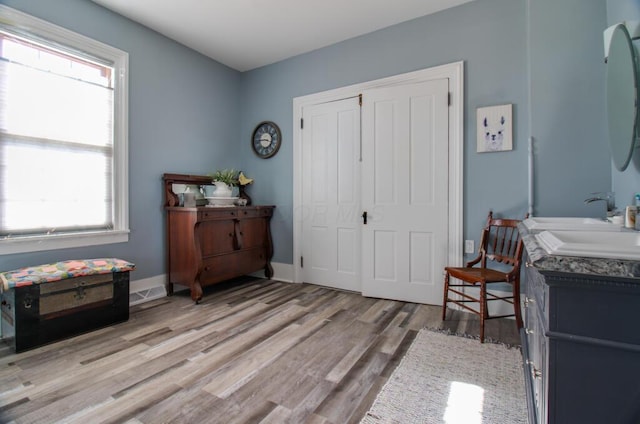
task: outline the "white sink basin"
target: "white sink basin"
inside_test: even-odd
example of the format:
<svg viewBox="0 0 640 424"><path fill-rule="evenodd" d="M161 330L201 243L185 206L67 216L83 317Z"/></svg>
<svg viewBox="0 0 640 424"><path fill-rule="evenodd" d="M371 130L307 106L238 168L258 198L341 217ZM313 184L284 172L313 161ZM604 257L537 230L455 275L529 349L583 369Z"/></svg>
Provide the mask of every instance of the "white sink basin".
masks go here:
<svg viewBox="0 0 640 424"><path fill-rule="evenodd" d="M635 232L571 231L544 231L535 235L539 244L550 254L564 256L589 257L636 260L640 260L640 233Z"/></svg>
<svg viewBox="0 0 640 424"><path fill-rule="evenodd" d="M622 226L613 224L610 222L595 218L573 217L531 217L522 222L530 232L550 230L575 231L622 231Z"/></svg>

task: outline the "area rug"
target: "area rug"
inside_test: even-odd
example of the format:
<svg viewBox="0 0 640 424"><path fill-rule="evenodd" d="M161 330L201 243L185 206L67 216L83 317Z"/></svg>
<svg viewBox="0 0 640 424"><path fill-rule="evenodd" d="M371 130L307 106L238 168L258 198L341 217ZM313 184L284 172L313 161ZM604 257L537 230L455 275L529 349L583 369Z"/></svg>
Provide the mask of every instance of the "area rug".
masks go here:
<svg viewBox="0 0 640 424"><path fill-rule="evenodd" d="M461 337L424 329L417 334L416 338L362 420L361 424L397 423L406 424L414 423L427 424L437 423L456 424L508 424L527 423L527 415L521 352L518 348L511 348L502 344L481 343L476 339Z"/></svg>

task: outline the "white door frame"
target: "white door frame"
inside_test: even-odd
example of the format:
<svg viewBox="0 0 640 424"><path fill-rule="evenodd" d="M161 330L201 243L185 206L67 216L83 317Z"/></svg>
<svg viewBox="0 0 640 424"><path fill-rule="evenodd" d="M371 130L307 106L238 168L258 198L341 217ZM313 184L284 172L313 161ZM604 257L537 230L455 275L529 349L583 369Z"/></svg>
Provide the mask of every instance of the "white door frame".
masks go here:
<svg viewBox="0 0 640 424"><path fill-rule="evenodd" d="M448 169L449 195L449 224L447 263L452 266L461 266L463 257L463 166L464 82L463 78L464 63L461 61L357 84L299 97L293 99L293 251L294 255L293 262L294 271L293 282L302 282L300 268L302 223L302 172L301 168L302 158L302 130L300 125L303 107L359 95L363 91L369 89L448 78L450 90L449 121L449 165Z"/></svg>

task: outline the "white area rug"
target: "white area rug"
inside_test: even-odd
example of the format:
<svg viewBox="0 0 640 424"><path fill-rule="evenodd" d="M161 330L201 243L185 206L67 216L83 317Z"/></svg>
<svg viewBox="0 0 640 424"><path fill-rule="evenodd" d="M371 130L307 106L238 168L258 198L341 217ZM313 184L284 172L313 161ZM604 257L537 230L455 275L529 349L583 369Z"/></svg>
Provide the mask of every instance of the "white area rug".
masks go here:
<svg viewBox="0 0 640 424"><path fill-rule="evenodd" d="M508 424L527 423L527 415L521 352L518 348L510 348L499 344L481 343L477 340L423 329L419 332L407 353L377 397L374 403L360 423L365 424L395 423L402 424L418 423L423 424L441 423L452 424Z"/></svg>

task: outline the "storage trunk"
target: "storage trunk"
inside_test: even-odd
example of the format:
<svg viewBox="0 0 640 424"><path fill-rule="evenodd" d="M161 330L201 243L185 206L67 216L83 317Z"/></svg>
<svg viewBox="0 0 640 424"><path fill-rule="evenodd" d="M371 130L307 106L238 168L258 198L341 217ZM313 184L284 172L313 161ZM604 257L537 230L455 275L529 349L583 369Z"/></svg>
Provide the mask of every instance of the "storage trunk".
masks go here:
<svg viewBox="0 0 640 424"><path fill-rule="evenodd" d="M129 271L98 274L64 279L59 281L12 288L2 294L1 310L2 316L2 333L5 340L15 351L19 352L116 323L129 320Z"/></svg>

